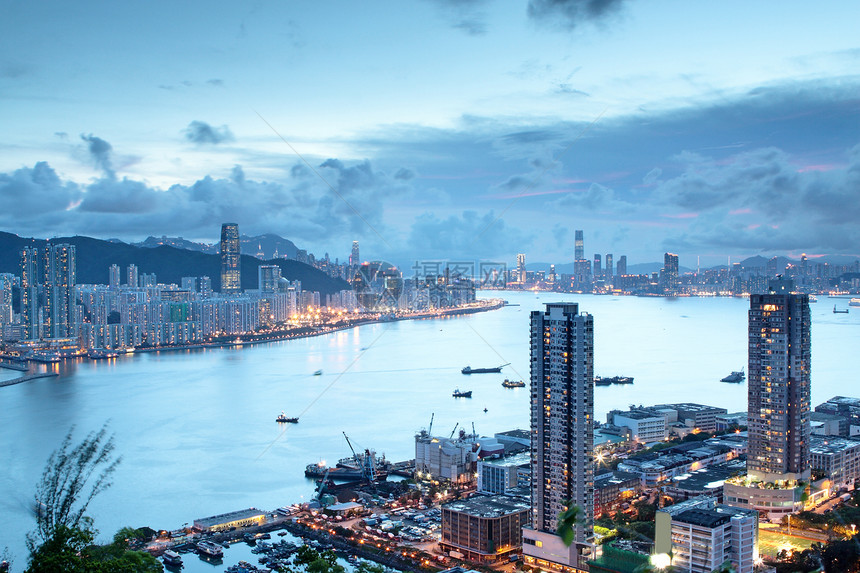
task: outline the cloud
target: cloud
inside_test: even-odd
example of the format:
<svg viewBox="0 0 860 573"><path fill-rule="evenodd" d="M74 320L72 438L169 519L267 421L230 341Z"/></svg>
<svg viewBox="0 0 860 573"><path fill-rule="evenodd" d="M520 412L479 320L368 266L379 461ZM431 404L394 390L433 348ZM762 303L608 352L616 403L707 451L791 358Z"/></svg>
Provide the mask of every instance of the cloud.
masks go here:
<svg viewBox="0 0 860 573"><path fill-rule="evenodd" d="M527 11L529 17L541 23L547 23L562 28L573 29L585 23L603 20L618 13L626 0L529 0Z"/></svg>
<svg viewBox="0 0 860 573"><path fill-rule="evenodd" d="M207 79L206 84L207 84L214 87L223 87L225 82L221 79L215 78L213 78L208 80Z"/></svg>
<svg viewBox="0 0 860 573"><path fill-rule="evenodd" d="M184 131L185 137L187 141L200 145L216 145L222 143L235 141L232 133L226 125L216 128L203 121L193 120Z"/></svg>
<svg viewBox="0 0 860 573"><path fill-rule="evenodd" d="M81 138L87 145L87 150L91 159L97 168L103 171L107 176L111 178L115 177L115 172L112 165L112 148L111 144L104 140L91 134L87 135L81 134Z"/></svg>
<svg viewBox="0 0 860 573"><path fill-rule="evenodd" d="M406 243L411 253L419 253L424 257L444 259L465 254L479 259L508 258L512 252L521 252L532 243L534 237L516 228L509 227L491 211L481 215L476 211L468 210L459 215L451 215L443 219L432 213L425 213L415 218Z"/></svg>
<svg viewBox="0 0 860 573"><path fill-rule="evenodd" d="M487 33L486 14L482 11L478 9L485 4L485 0L431 0L432 3L436 4L445 15L452 27L473 36L479 36Z"/></svg>

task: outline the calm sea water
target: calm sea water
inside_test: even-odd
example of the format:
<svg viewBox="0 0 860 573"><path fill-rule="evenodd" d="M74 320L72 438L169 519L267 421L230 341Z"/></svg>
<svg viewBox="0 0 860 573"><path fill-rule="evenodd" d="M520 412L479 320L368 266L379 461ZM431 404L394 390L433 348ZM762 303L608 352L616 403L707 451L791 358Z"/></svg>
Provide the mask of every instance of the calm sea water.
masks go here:
<svg viewBox="0 0 860 573"><path fill-rule="evenodd" d="M368 325L325 336L242 348L141 354L110 361L81 361L60 365L61 376L0 389L0 550L7 545L15 555L17 571L25 565L24 536L34 525L27 509L47 457L73 425L79 437L108 423L123 459L115 475L113 487L93 501L90 513L106 539L124 525L174 529L201 517L249 507L269 509L310 499L314 484L303 476L304 465L322 460L334 461L349 454L343 431L357 448L371 447L395 461L414 458L414 432L427 427L434 412L433 432L447 436L457 425L486 434L528 426L528 389L503 389L500 384L505 377L528 380L528 315L546 302L575 301L595 318L595 373L635 376L635 385L595 388L596 418L603 421L608 410L635 404L693 401L739 411L746 410L746 386L720 383L718 379L746 365L747 300L720 298L669 299L502 292L490 294L520 305L464 317ZM823 297L813 306L813 404L837 395L858 395L857 377L860 367L860 309L847 315L832 313L834 301ZM462 376L462 366L491 366L511 362L500 374ZM273 419L282 411L301 418L298 425L279 426ZM453 399L450 394L456 388L473 390L473 399ZM16 377L15 371L0 371L0 379Z"/></svg>

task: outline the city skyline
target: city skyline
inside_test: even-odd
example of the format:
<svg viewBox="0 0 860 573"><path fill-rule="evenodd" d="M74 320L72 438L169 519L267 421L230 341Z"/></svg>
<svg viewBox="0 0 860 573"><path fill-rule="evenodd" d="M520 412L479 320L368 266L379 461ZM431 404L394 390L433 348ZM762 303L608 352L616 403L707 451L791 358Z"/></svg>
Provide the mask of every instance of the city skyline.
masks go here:
<svg viewBox="0 0 860 573"><path fill-rule="evenodd" d="M199 9L177 13L173 27L165 27L156 4L145 15L124 6L108 13L90 5L12 6L2 29L6 55L0 66L5 105L0 116L8 131L0 170L0 229L38 236L77 234L131 240L162 234L217 241L213 228L231 219L252 235L271 231L346 257L341 246L356 238L379 259L397 262L415 258L494 259L523 251L533 260L562 263L574 259L573 229L583 229L603 253L626 253L632 261L651 261L650 252L675 252L686 267L699 255L705 267L763 252L790 255L857 254L856 205L857 140L855 5L841 2L813 9L800 2L782 4L776 26L770 8L738 3L693 8L673 2L635 4L523 1L414 2L408 10L362 10L351 5L226 7L208 12L201 27ZM65 29L87 38L74 52L64 49ZM129 20L137 22L134 32L118 33Z"/></svg>

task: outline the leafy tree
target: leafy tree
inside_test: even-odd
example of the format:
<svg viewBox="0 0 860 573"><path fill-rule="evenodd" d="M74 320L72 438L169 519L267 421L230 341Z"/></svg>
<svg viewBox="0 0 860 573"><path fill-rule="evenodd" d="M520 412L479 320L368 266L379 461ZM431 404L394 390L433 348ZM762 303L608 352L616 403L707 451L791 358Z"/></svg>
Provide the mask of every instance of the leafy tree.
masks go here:
<svg viewBox="0 0 860 573"><path fill-rule="evenodd" d="M652 521L655 519L656 509L656 505L650 503L646 500L634 502L633 506L637 513L636 521Z"/></svg>
<svg viewBox="0 0 860 573"><path fill-rule="evenodd" d="M38 541L47 542L61 526L75 530L83 524L87 530L90 523L84 523L87 508L95 496L111 486L110 477L122 459L113 455L115 446L112 435L107 435L107 426L96 432L92 432L79 444L72 446L73 427L67 434L60 446L50 456L37 489L34 500L37 525L35 533L27 538L28 549L33 553Z"/></svg>
<svg viewBox="0 0 860 573"><path fill-rule="evenodd" d="M565 545L570 546L574 541L576 529L579 525L584 525L584 517L582 509L578 506L573 504L571 499L563 502L566 509L559 514L558 520L557 533Z"/></svg>

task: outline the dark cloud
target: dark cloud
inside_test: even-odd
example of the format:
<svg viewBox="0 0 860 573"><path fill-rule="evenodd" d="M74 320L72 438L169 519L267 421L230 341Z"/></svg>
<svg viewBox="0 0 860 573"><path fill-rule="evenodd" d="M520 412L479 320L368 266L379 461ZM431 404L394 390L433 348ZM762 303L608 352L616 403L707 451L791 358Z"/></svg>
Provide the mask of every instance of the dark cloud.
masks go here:
<svg viewBox="0 0 860 573"><path fill-rule="evenodd" d="M87 135L81 134L81 138L87 145L87 150L91 159L98 168L111 178L115 177L115 172L112 163L112 153L113 149L110 143L102 139L91 134Z"/></svg>
<svg viewBox="0 0 860 573"><path fill-rule="evenodd" d="M429 0L434 4L436 4L446 17L452 27L473 36L479 36L487 33L486 14L480 9L486 2L486 0Z"/></svg>
<svg viewBox="0 0 860 573"><path fill-rule="evenodd" d="M45 162L39 162L32 168L22 168L10 173L0 173L0 219L4 228L23 228L27 222L35 219L44 220L52 220L65 213L79 201L82 195L82 189L75 183L61 181L54 170Z"/></svg>
<svg viewBox="0 0 860 573"><path fill-rule="evenodd" d="M543 23L548 23L558 27L573 29L585 23L602 20L615 14L620 10L626 0L529 0L527 11L529 17Z"/></svg>
<svg viewBox="0 0 860 573"><path fill-rule="evenodd" d="M31 74L34 68L32 66L18 62L6 61L4 62L0 62L0 78L9 79L18 79Z"/></svg>
<svg viewBox="0 0 860 573"><path fill-rule="evenodd" d="M400 180L407 181L415 177L415 173L413 170L405 168L400 168L394 173L394 178Z"/></svg>
<svg viewBox="0 0 860 573"><path fill-rule="evenodd" d="M533 237L517 229L508 226L491 211L481 215L477 212L469 210L459 215L452 215L443 219L432 213L426 213L418 216L411 228L407 243L412 253L417 253L430 258L447 258L466 255L480 259L508 258L512 252L521 252L532 244Z"/></svg>
<svg viewBox="0 0 860 573"><path fill-rule="evenodd" d="M214 87L222 87L224 86L224 82L222 79L214 78L206 81L206 85L207 84Z"/></svg>
<svg viewBox="0 0 860 573"><path fill-rule="evenodd" d="M222 143L235 141L232 133L226 125L216 128L203 121L193 120L184 131L186 140L199 145L216 145Z"/></svg>

